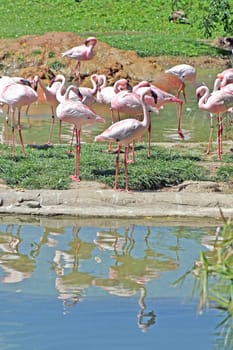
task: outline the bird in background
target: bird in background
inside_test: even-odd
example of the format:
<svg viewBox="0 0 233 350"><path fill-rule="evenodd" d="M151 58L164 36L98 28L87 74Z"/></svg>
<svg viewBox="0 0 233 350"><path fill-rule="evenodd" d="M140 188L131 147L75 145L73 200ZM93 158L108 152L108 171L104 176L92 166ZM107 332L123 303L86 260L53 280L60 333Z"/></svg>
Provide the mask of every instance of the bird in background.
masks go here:
<svg viewBox="0 0 233 350"><path fill-rule="evenodd" d="M56 109L56 114L59 120L70 124L74 126L75 130L76 143L75 164L75 170L74 175L70 176L71 180L79 182L80 180L80 160L81 146L80 135L82 126L95 123L105 123L105 119L98 115L89 107L84 104L80 101L70 99L69 95L72 90L75 93L82 99L79 89L75 85L70 85L67 89L64 95L62 100L59 104Z"/></svg>
<svg viewBox="0 0 233 350"><path fill-rule="evenodd" d="M174 84L175 86L175 83L178 84L177 97L179 97L182 92L185 102L187 102L186 95L185 86L186 82L187 82L191 83L196 89L196 70L193 66L186 64L180 64L172 67L165 71L166 74L168 78L168 87L170 87Z"/></svg>
<svg viewBox="0 0 233 350"><path fill-rule="evenodd" d="M143 120L141 121L135 118L128 118L114 123L99 135L95 136L95 142L104 141L110 142L114 142L118 144L118 149L116 158L115 169L115 175L114 190L120 190L118 187L119 161L120 157L121 147L123 145L125 149L124 156L125 188L126 191L129 191L128 184L128 163L131 162L128 157L129 153L129 145L136 139L142 137L143 133L148 129L150 121L149 111L145 101L145 95L150 94L154 98L156 104L157 96L150 87L146 87L142 93L140 98L141 104L143 111Z"/></svg>
<svg viewBox="0 0 233 350"><path fill-rule="evenodd" d="M75 67L75 76L77 73L78 81L78 85L80 85L80 71L81 61L85 61L90 60L94 57L94 48L98 40L94 37L88 37L84 42L84 44L72 48L62 53L62 57L66 57L74 59L78 62L77 63Z"/></svg>
<svg viewBox="0 0 233 350"><path fill-rule="evenodd" d="M38 95L36 91L37 89L37 82L35 81L34 89L31 87L31 83L28 79L21 79L14 81L10 81L0 88L0 105L5 105L9 106L11 117L12 144L12 157L15 158L15 136L14 132L15 126L15 113L16 109L18 112L17 125L18 133L22 149L22 152L25 157L25 152L22 134L21 129L21 124L20 120L21 116L21 111L23 106L28 106L38 100Z"/></svg>
<svg viewBox="0 0 233 350"><path fill-rule="evenodd" d="M209 88L205 85L198 87L196 91L196 94L198 102L198 107L203 110L217 115L218 123L218 160L221 160L222 146L222 134L223 130L222 121L222 114L228 110L229 108L233 107L233 84L229 84L219 90L210 93Z"/></svg>

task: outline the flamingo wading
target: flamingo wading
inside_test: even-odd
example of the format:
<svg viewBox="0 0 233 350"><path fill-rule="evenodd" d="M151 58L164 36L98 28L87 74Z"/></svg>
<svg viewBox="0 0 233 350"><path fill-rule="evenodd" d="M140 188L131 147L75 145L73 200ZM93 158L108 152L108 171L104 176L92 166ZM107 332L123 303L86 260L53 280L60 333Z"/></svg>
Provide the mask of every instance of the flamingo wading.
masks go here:
<svg viewBox="0 0 233 350"><path fill-rule="evenodd" d="M75 128L76 144L75 167L75 174L70 176L71 180L79 182L80 180L80 158L81 146L80 137L81 127L84 125L96 123L101 122L99 123L104 123L105 119L99 116L89 107L84 104L80 101L76 100L71 100L69 96L71 91L75 92L80 95L79 89L73 85L70 85L67 89L62 101L57 107L56 112L58 119L64 122L72 124Z"/></svg>
<svg viewBox="0 0 233 350"><path fill-rule="evenodd" d="M157 100L157 96L150 87L146 87L142 93L140 98L143 111L143 121L133 118L128 118L117 122L108 127L104 132L99 135L95 137L95 142L101 141L116 142L118 145L118 150L116 158L114 190L118 190L118 184L119 162L121 147L123 144L125 148L124 159L125 181L125 190L128 191L128 171L127 166L128 162L129 144L137 138L140 138L144 132L148 129L150 122L149 112L148 107L145 102L145 97L147 94L151 94L156 102Z"/></svg>

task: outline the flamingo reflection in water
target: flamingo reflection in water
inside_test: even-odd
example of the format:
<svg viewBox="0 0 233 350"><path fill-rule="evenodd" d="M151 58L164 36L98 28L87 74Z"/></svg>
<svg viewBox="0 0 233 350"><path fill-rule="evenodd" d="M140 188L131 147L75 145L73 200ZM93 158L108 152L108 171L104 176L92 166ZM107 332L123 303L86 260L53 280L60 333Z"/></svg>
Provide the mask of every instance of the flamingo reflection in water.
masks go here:
<svg viewBox="0 0 233 350"><path fill-rule="evenodd" d="M32 273L35 269L35 261L27 254L23 254L19 252L19 246L22 241L20 237L21 226L19 224L16 234L12 234L11 232L6 232L3 234L1 234L0 253L0 267L5 273L1 281L6 284L13 283L18 283L22 281L31 277ZM14 225L12 225L12 230L14 229Z"/></svg>
<svg viewBox="0 0 233 350"><path fill-rule="evenodd" d="M95 279L94 285L102 288L110 294L123 297L129 297L139 293L139 298L138 302L139 306L138 319L138 327L144 332L148 331L149 327L155 324L156 320L156 316L153 310L147 312L147 307L145 301L147 293L146 285L149 281L159 277L160 271L173 270L179 266L174 261L161 254L158 256L150 247L149 236L150 238L150 229L148 228L144 238L146 248L145 251L145 256L142 258L136 258L134 255L134 250L136 245L136 241L133 235L135 227L132 225L125 230L125 234L124 236L111 231L102 231L98 232L96 241L101 250L113 250L115 254L111 256L115 263L109 267L109 278ZM148 252L154 259L148 259Z"/></svg>
<svg viewBox="0 0 233 350"><path fill-rule="evenodd" d="M69 314L71 307L73 307L82 299L83 291L92 285L93 280L93 276L86 272L80 272L79 270L80 260L88 260L92 258L92 252L95 247L94 243L85 242L81 240L78 236L79 232L81 228L75 225L72 230L73 240L69 243L70 249L65 251L63 250L56 250L55 255L53 261L53 267L57 275L55 282L55 286L59 293L58 298L62 300L64 308L64 314Z"/></svg>

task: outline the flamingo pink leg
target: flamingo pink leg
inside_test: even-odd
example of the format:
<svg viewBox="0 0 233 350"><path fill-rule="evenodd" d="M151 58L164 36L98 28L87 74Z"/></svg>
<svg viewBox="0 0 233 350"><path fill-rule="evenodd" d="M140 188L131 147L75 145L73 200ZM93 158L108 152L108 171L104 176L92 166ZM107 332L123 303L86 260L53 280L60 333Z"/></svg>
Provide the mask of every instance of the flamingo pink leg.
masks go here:
<svg viewBox="0 0 233 350"><path fill-rule="evenodd" d="M14 119L15 113L16 112L12 111L12 117L11 124L12 136L11 134L12 138L12 156L14 159L15 155L15 144L14 137L15 139L14 132L14 127L15 121Z"/></svg>
<svg viewBox="0 0 233 350"><path fill-rule="evenodd" d="M121 146L119 145L117 154L116 158L115 167L116 168L115 173L114 189L115 190L117 191L118 189L118 182L119 166L119 161Z"/></svg>
<svg viewBox="0 0 233 350"><path fill-rule="evenodd" d="M182 114L182 103L184 102L180 101L180 106L178 114L178 131L177 131L179 136L183 139L184 139L184 136L181 130Z"/></svg>
<svg viewBox="0 0 233 350"><path fill-rule="evenodd" d="M218 116L218 160L221 160L222 148L222 133L223 131L222 118L220 114Z"/></svg>
<svg viewBox="0 0 233 350"><path fill-rule="evenodd" d="M51 107L52 111L51 121L51 125L49 135L48 142L46 143L51 144L51 141L54 128L55 119L53 107Z"/></svg>
<svg viewBox="0 0 233 350"><path fill-rule="evenodd" d="M70 176L71 180L73 181L80 182L80 176L79 178L80 172L80 154L81 150L80 135L80 130L77 130L77 128L75 128L76 140L76 152L75 169L75 174Z"/></svg>
<svg viewBox="0 0 233 350"><path fill-rule="evenodd" d="M147 156L149 160L150 157L151 143L151 121L150 121L148 129L148 155Z"/></svg>
<svg viewBox="0 0 233 350"><path fill-rule="evenodd" d="M129 192L127 191L129 191L128 186L128 165L127 167L128 162L129 146L127 146L126 148L125 146L124 162L125 179L125 191Z"/></svg>
<svg viewBox="0 0 233 350"><path fill-rule="evenodd" d="M213 121L213 115L211 115L210 118L210 131L208 143L206 153L207 155L210 154L211 145L212 141L213 132L214 128Z"/></svg>
<svg viewBox="0 0 233 350"><path fill-rule="evenodd" d="M23 140L21 131L20 116L20 109L18 112L18 133L22 149L22 152L24 156L26 155L25 152Z"/></svg>

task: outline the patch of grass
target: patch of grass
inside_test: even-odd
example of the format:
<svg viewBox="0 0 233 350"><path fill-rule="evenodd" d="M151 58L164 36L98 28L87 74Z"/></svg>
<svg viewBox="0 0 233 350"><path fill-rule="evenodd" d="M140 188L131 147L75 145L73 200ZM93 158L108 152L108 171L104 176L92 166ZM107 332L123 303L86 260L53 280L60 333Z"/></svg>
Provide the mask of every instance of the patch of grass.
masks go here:
<svg viewBox="0 0 233 350"><path fill-rule="evenodd" d="M46 149L26 148L26 157L21 156L21 147L16 147L16 156L14 160L12 159L10 149L0 144L0 176L9 186L13 188L17 187L29 189L65 189L69 188L70 182L69 175L74 173L74 165L75 161L74 156L67 155L68 146L56 146ZM146 159L147 149L147 144L141 144L136 147L136 158L135 163L129 164L128 168L129 178L129 187L133 190L153 190L168 186L176 185L186 180L205 180L209 179L207 169L197 164L202 157L192 151L184 150L180 152L176 150L168 149L155 146L151 151L151 159ZM107 144L90 144L86 143L81 146L80 176L82 180L101 182L113 187L115 175L115 164L116 154L110 154L106 152ZM124 182L123 153L120 161L119 182L119 186L124 187Z"/></svg>
<svg viewBox="0 0 233 350"><path fill-rule="evenodd" d="M33 1L18 0L13 2L0 2L0 10L4 17L4 26L0 26L0 37L3 38L19 37L23 35L34 34L43 34L47 32L58 32L65 31L74 32L84 37L88 35L96 35L98 39L106 42L113 46L126 50L136 50L140 56L161 55L194 56L204 55L211 56L225 55L230 53L213 48L207 41L203 41L203 32L201 29L201 25L203 17L208 15L208 7L206 2L201 3L197 0L191 2L187 0L182 2L182 6L187 15L190 24L174 24L168 20L170 14L172 10L172 6L171 2L160 0L155 1L143 0L120 0L116 1L108 0L83 0L79 2L70 0L61 0L45 1L41 0ZM219 23L213 32L212 37L224 36L224 23ZM232 8L233 0L228 2Z"/></svg>

